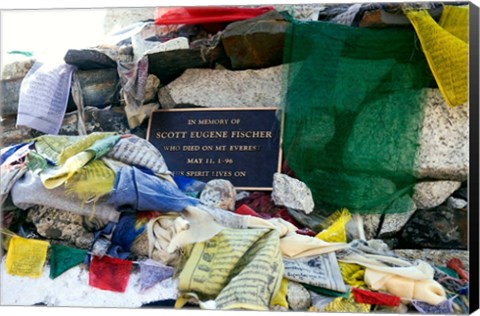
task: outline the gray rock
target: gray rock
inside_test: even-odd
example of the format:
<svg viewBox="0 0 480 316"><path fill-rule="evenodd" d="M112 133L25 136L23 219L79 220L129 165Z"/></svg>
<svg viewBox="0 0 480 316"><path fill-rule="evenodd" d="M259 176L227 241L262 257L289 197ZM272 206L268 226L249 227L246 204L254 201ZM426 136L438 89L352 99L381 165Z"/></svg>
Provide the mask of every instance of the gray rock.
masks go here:
<svg viewBox="0 0 480 316"><path fill-rule="evenodd" d="M11 115L15 115L18 111L18 104L21 84L24 78L19 78L21 79L3 80L0 81L0 93L2 97L0 99L0 106L1 116L3 117Z"/></svg>
<svg viewBox="0 0 480 316"><path fill-rule="evenodd" d="M186 104L196 106L217 108L254 107L268 107L281 105L281 96L282 66L268 68L259 70L247 70L239 71L223 70L201 69L188 69L177 79L159 90L158 98L160 103L163 108L173 108L177 106Z"/></svg>
<svg viewBox="0 0 480 316"><path fill-rule="evenodd" d="M401 198L406 200L410 205L410 207L408 211L404 213L385 214L383 220L378 237L383 238L389 237L394 235L400 231L408 221L414 213L416 211L417 207L413 200L409 196L405 196Z"/></svg>
<svg viewBox="0 0 480 316"><path fill-rule="evenodd" d="M402 258L413 261L418 259L423 260L433 265L446 266L447 262L451 259L455 257L459 258L464 264L465 270L469 271L469 262L470 254L468 250L441 249L393 249L394 254Z"/></svg>
<svg viewBox="0 0 480 316"><path fill-rule="evenodd" d="M35 60L31 58L20 55L16 55L6 54L6 60L3 60L3 65L1 75L1 80L8 80L23 79L26 75L35 62Z"/></svg>
<svg viewBox="0 0 480 316"><path fill-rule="evenodd" d="M425 116L421 132L419 143L419 151L415 166L416 173L419 178L430 178L444 180L451 180L464 181L468 178L469 162L469 106L465 105L454 107L449 107L445 102L439 90L431 88L428 92L428 99L426 103Z"/></svg>
<svg viewBox="0 0 480 316"><path fill-rule="evenodd" d="M32 222L36 227L38 234L48 239L52 239L65 241L77 248L88 249L93 241L93 233L86 230L82 224L83 220L83 216L64 211L58 210L52 208L40 206L36 206L28 211L27 221Z"/></svg>
<svg viewBox="0 0 480 316"><path fill-rule="evenodd" d="M414 213L415 213L416 207L411 211L406 213L392 214L386 214L378 235L378 238L385 238L390 237L394 235L400 231L405 225Z"/></svg>
<svg viewBox="0 0 480 316"><path fill-rule="evenodd" d="M467 207L468 203L468 202L462 199L451 197L449 197L447 201L447 205L452 208L457 209L463 209Z"/></svg>
<svg viewBox="0 0 480 316"><path fill-rule="evenodd" d="M362 215L363 220L363 224L365 235L366 240L368 240L376 238L378 231L382 215L376 214L369 214L367 215Z"/></svg>
<svg viewBox="0 0 480 316"><path fill-rule="evenodd" d="M306 311L311 305L311 297L309 291L307 290L300 284L289 280L288 282L287 297L287 301L290 309L297 311Z"/></svg>
<svg viewBox="0 0 480 316"><path fill-rule="evenodd" d="M94 49L69 49L66 54L64 58L65 63L76 66L79 70L89 70L109 68L117 68L117 63L113 60L106 54L98 50Z"/></svg>
<svg viewBox="0 0 480 316"><path fill-rule="evenodd" d="M427 209L435 207L443 203L454 192L461 186L461 182L453 181L429 181L427 182L421 182L416 184L414 188L413 200L419 209Z"/></svg>
<svg viewBox="0 0 480 316"><path fill-rule="evenodd" d="M84 70L77 70L74 76L72 76L72 85L78 84L81 90L81 96L83 99L83 104L85 107L90 106L101 108L103 108L109 105L119 105L119 80L117 70L116 68L108 68L106 69Z"/></svg>
<svg viewBox="0 0 480 316"><path fill-rule="evenodd" d="M310 189L302 182L285 174L275 173L273 182L272 199L276 206L277 205L304 211L306 214L310 214L314 208L314 201Z"/></svg>
<svg viewBox="0 0 480 316"><path fill-rule="evenodd" d="M195 48L191 49L182 49L160 52L146 55L148 56L149 73L158 77L163 84L167 84L181 75L186 70L193 68L204 68L209 67L210 64L202 52L203 52L202 48Z"/></svg>
<svg viewBox="0 0 480 316"><path fill-rule="evenodd" d="M230 58L232 69L254 69L265 68L282 64L285 33L288 23L282 15L274 10L251 19L235 22L228 25L225 29L222 35L222 42L226 55Z"/></svg>
<svg viewBox="0 0 480 316"><path fill-rule="evenodd" d="M207 206L211 206L223 209L233 211L235 207L236 197L236 192L235 188L231 182L227 180L221 179L215 179L206 183L206 184L200 195L200 201Z"/></svg>
<svg viewBox="0 0 480 316"><path fill-rule="evenodd" d="M95 49L105 54L113 60L117 62L127 63L133 61L133 47L130 45L123 45L119 46L115 45L111 45L106 44L108 45L100 45L95 47Z"/></svg>

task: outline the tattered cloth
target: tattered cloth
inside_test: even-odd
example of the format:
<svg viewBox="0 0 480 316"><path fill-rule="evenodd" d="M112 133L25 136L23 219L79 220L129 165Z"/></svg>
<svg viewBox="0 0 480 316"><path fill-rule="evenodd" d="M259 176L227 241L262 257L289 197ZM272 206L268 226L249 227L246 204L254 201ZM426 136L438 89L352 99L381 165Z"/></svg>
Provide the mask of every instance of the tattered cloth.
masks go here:
<svg viewBox="0 0 480 316"><path fill-rule="evenodd" d="M266 229L226 229L208 241L195 244L183 269L179 276L179 291L185 296L177 302L177 307L183 305L186 301L185 294L193 292L203 301L214 300L216 308L225 310L232 309L268 310L274 296L280 289L284 268L279 243L279 235L276 230Z"/></svg>

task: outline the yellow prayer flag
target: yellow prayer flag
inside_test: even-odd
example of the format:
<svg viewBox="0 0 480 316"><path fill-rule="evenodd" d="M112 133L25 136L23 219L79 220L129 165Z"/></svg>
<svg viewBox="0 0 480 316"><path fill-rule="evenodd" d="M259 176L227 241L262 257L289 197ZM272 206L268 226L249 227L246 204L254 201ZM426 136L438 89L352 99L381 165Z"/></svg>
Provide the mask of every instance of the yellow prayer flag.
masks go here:
<svg viewBox="0 0 480 316"><path fill-rule="evenodd" d="M289 308L287 298L286 299L288 288L288 279L284 278L282 278L281 284L278 290L274 295L270 303L270 306L275 306L277 305L288 309Z"/></svg>
<svg viewBox="0 0 480 316"><path fill-rule="evenodd" d="M468 43L469 12L468 6L455 6L445 5L440 19L439 24L442 27L450 33L460 39L466 43Z"/></svg>
<svg viewBox="0 0 480 316"><path fill-rule="evenodd" d="M19 276L24 276L34 278L39 278L42 274L44 264L47 256L47 251L50 244L46 241L24 238L17 236L13 236L10 242L6 260L6 270L8 274Z"/></svg>
<svg viewBox="0 0 480 316"><path fill-rule="evenodd" d="M466 40L468 37L468 8L466 14L463 8L457 9L445 7L439 24L434 20L426 10L414 11L406 11L406 15L414 27L431 70L439 88L446 101L449 106L456 106L464 104L468 101L468 44Z"/></svg>
<svg viewBox="0 0 480 316"><path fill-rule="evenodd" d="M316 238L320 239L327 242L347 242L346 231L345 227L346 223L351 219L351 215L347 209L343 209L335 212L327 218L326 222L333 222L330 226L316 235Z"/></svg>

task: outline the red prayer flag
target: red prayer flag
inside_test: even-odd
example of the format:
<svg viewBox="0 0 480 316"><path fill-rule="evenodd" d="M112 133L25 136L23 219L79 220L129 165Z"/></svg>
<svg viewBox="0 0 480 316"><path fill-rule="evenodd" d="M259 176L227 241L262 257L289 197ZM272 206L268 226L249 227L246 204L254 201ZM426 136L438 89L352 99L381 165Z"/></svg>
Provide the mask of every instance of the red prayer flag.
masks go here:
<svg viewBox="0 0 480 316"><path fill-rule="evenodd" d="M89 273L89 285L96 288L117 292L124 292L128 283L133 262L131 261L105 256L102 257L94 256L90 264Z"/></svg>
<svg viewBox="0 0 480 316"><path fill-rule="evenodd" d="M357 303L363 303L375 305L383 305L395 307L400 305L400 297L395 296L383 293L375 292L368 291L353 287L352 292Z"/></svg>
<svg viewBox="0 0 480 316"><path fill-rule="evenodd" d="M260 215L247 205L245 204L243 204L235 210L235 213L241 215L250 215L256 217L260 217Z"/></svg>
<svg viewBox="0 0 480 316"><path fill-rule="evenodd" d="M269 6L255 8L225 7L208 6L204 7L184 7L170 8L166 10L163 8L157 8L156 14L155 25L174 24L199 24L221 22L230 22L248 19L256 17L274 9L273 7Z"/></svg>

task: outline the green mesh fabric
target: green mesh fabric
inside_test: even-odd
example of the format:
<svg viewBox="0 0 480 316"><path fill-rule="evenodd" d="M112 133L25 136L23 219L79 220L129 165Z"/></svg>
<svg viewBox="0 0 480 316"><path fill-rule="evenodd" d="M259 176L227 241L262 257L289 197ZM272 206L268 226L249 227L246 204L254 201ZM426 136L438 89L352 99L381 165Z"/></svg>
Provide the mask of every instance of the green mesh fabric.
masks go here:
<svg viewBox="0 0 480 316"><path fill-rule="evenodd" d="M424 106L424 89L433 81L413 28L365 29L324 22L305 22L291 21L286 38L284 57L290 67L284 67L283 84L285 99L284 151L286 162L300 180L304 181L312 191L316 205L329 212L343 207L354 213L399 213L409 211L412 206L411 194L415 179L414 166Z"/></svg>

